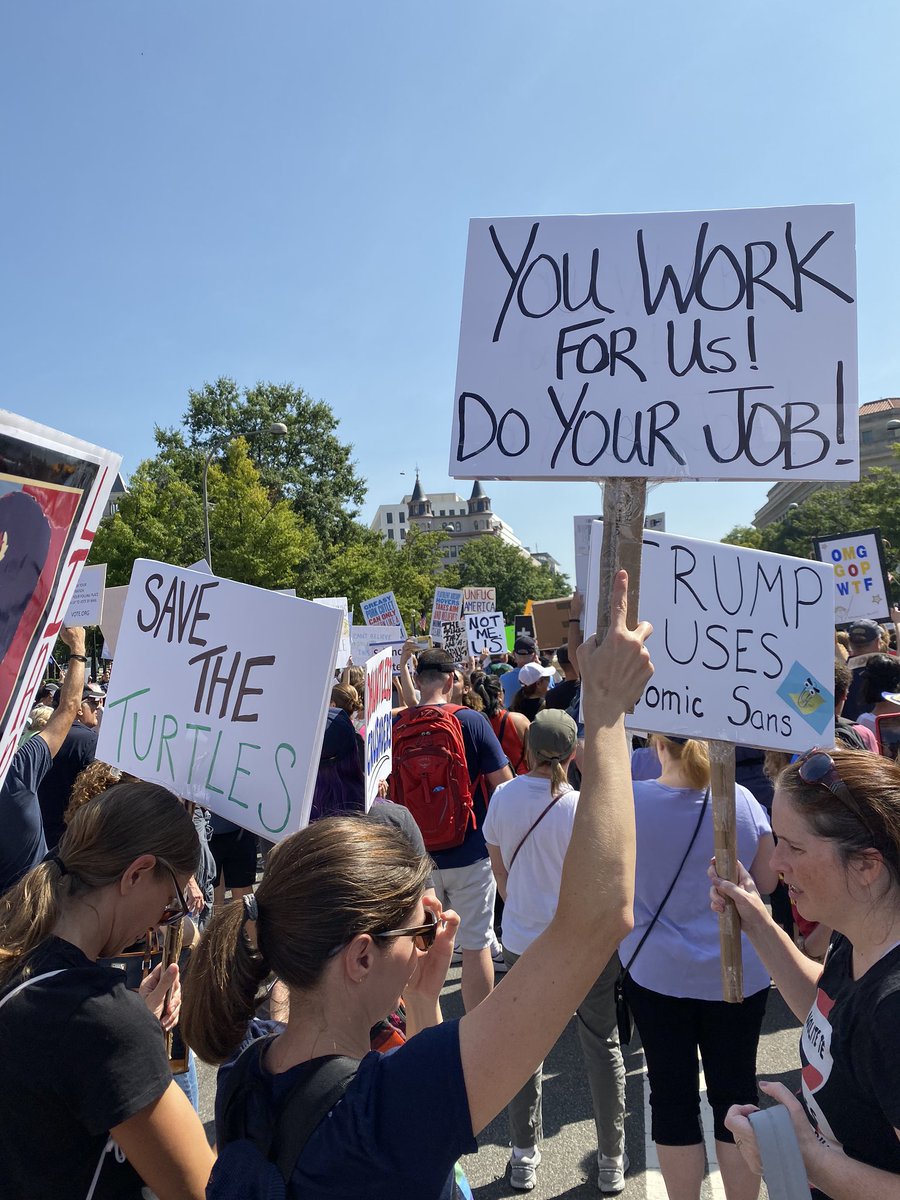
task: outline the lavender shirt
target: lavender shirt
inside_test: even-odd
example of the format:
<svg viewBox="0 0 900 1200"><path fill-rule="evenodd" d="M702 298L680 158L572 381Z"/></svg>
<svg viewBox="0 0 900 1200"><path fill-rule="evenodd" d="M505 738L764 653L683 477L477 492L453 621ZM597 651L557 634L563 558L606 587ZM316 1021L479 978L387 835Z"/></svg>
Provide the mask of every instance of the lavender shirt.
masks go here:
<svg viewBox="0 0 900 1200"><path fill-rule="evenodd" d="M657 922L629 971L640 986L673 997L722 1000L718 918L710 909L707 869L714 850L712 803L710 799L701 829L681 874ZM627 964L670 885L695 828L703 801L703 791L668 787L654 781L634 781L637 840L635 927L618 948L622 964ZM748 868L755 858L761 837L771 832L766 812L746 788L736 785L736 821L738 858ZM744 993L748 996L769 986L770 976L746 937L742 936L744 979Z"/></svg>

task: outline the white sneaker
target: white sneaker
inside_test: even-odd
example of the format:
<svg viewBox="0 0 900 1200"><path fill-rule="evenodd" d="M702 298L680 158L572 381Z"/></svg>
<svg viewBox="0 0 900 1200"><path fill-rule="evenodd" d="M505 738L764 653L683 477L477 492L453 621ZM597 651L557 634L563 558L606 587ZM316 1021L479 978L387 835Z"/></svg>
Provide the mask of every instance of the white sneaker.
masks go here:
<svg viewBox="0 0 900 1200"><path fill-rule="evenodd" d="M505 974L508 969L508 965L504 958L502 948L499 943L495 942L492 948L492 959L494 970L496 975Z"/></svg>
<svg viewBox="0 0 900 1200"><path fill-rule="evenodd" d="M535 1187L536 1179L536 1169L541 1161L541 1153L538 1147L522 1148L513 1147L509 1163L510 1171L510 1184L513 1189L526 1191L531 1190Z"/></svg>
<svg viewBox="0 0 900 1200"><path fill-rule="evenodd" d="M598 1150L598 1186L600 1191L605 1194L616 1194L622 1192L625 1187L624 1175L629 1169L630 1164L627 1152L621 1157L604 1157Z"/></svg>

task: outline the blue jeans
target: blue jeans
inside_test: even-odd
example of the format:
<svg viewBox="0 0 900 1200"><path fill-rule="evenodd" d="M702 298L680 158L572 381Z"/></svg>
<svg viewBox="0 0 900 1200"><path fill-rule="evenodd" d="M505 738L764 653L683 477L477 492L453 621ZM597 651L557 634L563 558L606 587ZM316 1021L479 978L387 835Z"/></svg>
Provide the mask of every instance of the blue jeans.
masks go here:
<svg viewBox="0 0 900 1200"><path fill-rule="evenodd" d="M188 1054L188 1067L186 1071L173 1076L174 1080L186 1095L195 1111L199 1111L199 1090L195 1055L189 1049Z"/></svg>

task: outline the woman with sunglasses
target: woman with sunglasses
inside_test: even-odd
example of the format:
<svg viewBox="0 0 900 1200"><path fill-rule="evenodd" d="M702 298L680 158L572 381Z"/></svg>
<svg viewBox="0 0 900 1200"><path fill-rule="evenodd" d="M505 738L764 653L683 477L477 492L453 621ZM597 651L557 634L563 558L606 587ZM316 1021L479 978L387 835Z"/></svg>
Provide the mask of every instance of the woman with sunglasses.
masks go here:
<svg viewBox="0 0 900 1200"><path fill-rule="evenodd" d="M337 1053L360 1061L345 1093L311 1135L290 1173L287 1195L308 1200L361 1195L370 1200L448 1200L458 1194L453 1173L457 1158L476 1149L475 1137L505 1107L548 1053L630 925L634 863L633 811L623 715L650 678L646 623L631 632L626 627L626 576L616 578L610 633L599 648L592 638L581 650L586 731L584 783L564 866L556 915L494 990L459 1021L441 1023L439 996L449 965L458 918L423 894L430 861L410 853L409 842L397 831L346 818L324 819L285 839L274 849L253 902L215 914L196 951L186 989L182 1028L197 1053L210 1062L224 1062L240 1042L261 985L273 970L291 991L288 1026L254 1063L252 1091L240 1097L249 1135L266 1143L285 1098L313 1060ZM369 1030L403 995L406 1003L408 1042L386 1055L369 1054Z"/></svg>
<svg viewBox="0 0 900 1200"><path fill-rule="evenodd" d="M741 864L737 886L720 879L711 866L713 908L721 913L726 899L734 900L744 929L803 1028L800 1043L802 1085L799 1099L781 1084L760 1082L760 1090L789 1109L811 1185L833 1200L880 1200L900 1195L900 957L900 767L892 761L866 752L815 750L779 773L773 801L773 828L778 840L771 866L783 875L801 916L834 929L824 968L804 955L771 918ZM726 1118L749 1165L759 1173L760 1160L749 1117L753 1105L734 1105Z"/></svg>
<svg viewBox="0 0 900 1200"><path fill-rule="evenodd" d="M141 1198L151 1189L160 1200L202 1198L213 1160L199 1119L171 1075L162 1032L175 1024L180 999L177 967L156 968L136 995L126 988L124 972L97 960L117 955L152 926L180 921L188 910L182 890L198 864L199 844L193 822L179 800L164 788L146 783L119 784L90 800L75 813L55 853L29 872L0 902L0 1056L4 1070L0 1101L0 1193L22 1200L52 1196Z"/></svg>

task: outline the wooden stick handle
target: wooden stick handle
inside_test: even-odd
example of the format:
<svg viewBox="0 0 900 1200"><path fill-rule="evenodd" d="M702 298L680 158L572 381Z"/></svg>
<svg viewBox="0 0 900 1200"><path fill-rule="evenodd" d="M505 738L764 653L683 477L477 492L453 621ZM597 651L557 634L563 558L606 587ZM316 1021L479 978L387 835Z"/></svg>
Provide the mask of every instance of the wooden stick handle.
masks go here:
<svg viewBox="0 0 900 1200"><path fill-rule="evenodd" d="M638 605L645 512L646 482L643 478L610 478L603 481L604 500L603 509L603 539L601 555L596 634L598 642L603 640L609 625L609 617L614 578L619 568L628 571L628 626L634 629L638 620Z"/></svg>
<svg viewBox="0 0 900 1200"><path fill-rule="evenodd" d="M163 973L173 962L177 963L180 957L183 943L183 921L179 921L176 925L167 926L164 941L162 967ZM167 1056L171 1059L172 1054L174 1030L169 1030L165 1035L165 1044Z"/></svg>
<svg viewBox="0 0 900 1200"><path fill-rule="evenodd" d="M733 744L711 740L708 744L710 758L716 869L719 877L737 883L736 813L735 806L735 749ZM730 1003L740 1003L743 999L743 980L740 923L735 905L729 901L724 912L719 919L720 945L722 969L723 999Z"/></svg>

